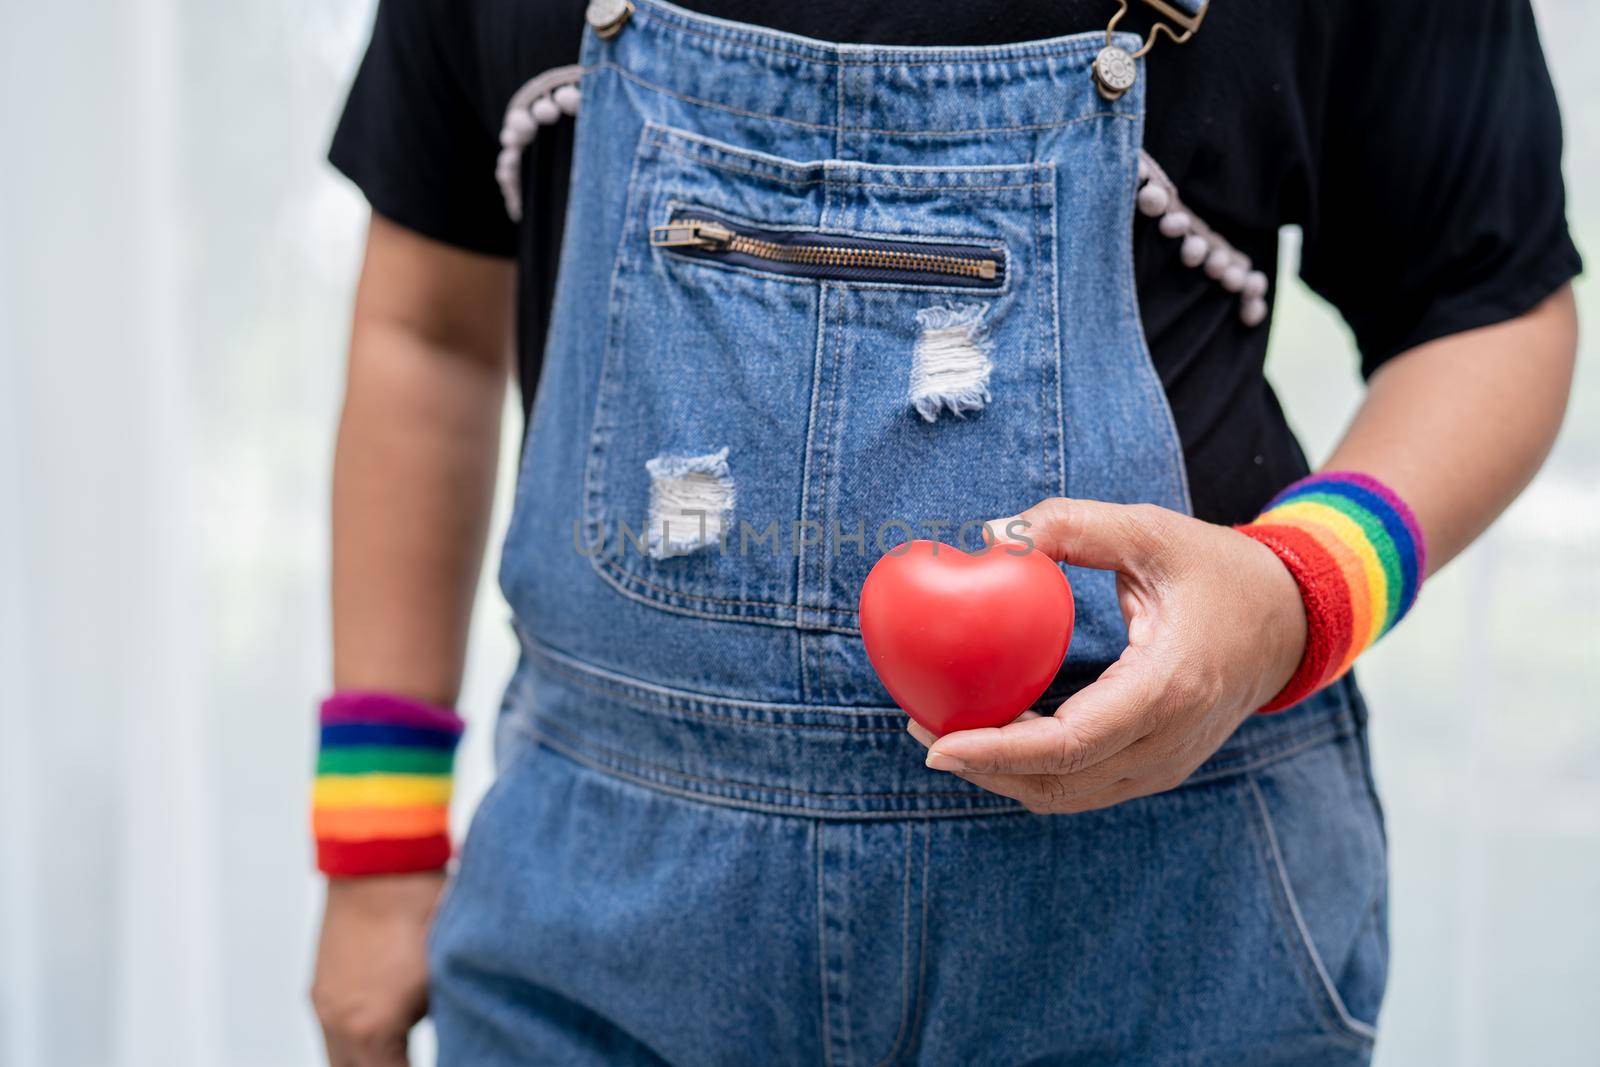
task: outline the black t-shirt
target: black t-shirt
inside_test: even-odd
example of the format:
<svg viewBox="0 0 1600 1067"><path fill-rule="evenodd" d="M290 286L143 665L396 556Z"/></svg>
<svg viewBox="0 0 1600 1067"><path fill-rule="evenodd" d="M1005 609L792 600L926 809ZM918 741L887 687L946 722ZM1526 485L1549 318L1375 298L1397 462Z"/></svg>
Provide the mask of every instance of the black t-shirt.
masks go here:
<svg viewBox="0 0 1600 1067"><path fill-rule="evenodd" d="M1303 228L1302 277L1344 315L1361 350L1363 373L1427 340L1517 317L1557 289L1582 267L1565 225L1560 119L1528 0L1461 0L1448 4L1394 0L1215 0L1198 35L1185 46L1161 39L1148 59L1147 147L1198 214L1271 275L1281 225ZM381 0L374 30L332 145L331 161L363 190L375 211L426 236L481 253L518 257L520 271L519 366L525 404L532 399L551 302L572 148L572 122L543 129L523 161L528 204L520 227L508 220L494 176L500 125L509 97L535 73L577 60L585 0ZM1304 473L1306 464L1263 373L1268 331L1240 324L1237 297L1179 261L1178 245L1140 215L1134 242L1144 328L1182 440L1196 514L1217 523L1248 520L1275 490ZM698 12L827 40L886 45L984 45L1104 29L1111 0L922 0L914 5L843 1L687 0ZM1140 11L1123 26L1143 31L1151 20Z"/></svg>

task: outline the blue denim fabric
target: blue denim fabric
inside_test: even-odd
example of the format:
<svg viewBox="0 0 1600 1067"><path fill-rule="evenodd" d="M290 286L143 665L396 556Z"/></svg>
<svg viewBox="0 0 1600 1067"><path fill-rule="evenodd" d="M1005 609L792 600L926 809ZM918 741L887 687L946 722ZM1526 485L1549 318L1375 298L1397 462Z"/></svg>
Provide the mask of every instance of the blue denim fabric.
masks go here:
<svg viewBox="0 0 1600 1067"><path fill-rule="evenodd" d="M854 608L886 524L960 523L1005 516L1055 494L1189 509L1181 451L1140 330L1130 246L1144 79L1115 104L1100 100L1088 75L1101 35L989 48L915 49L826 45L640 1L614 41L586 37L584 99L554 318L501 571L525 653L499 720L499 778L477 814L430 947L442 1063L1144 1063L1366 1063L1385 975L1385 844L1366 762L1363 706L1347 681L1282 714L1250 720L1183 788L1089 815L1048 818L929 769L864 656ZM1003 282L992 288L801 278L651 247L648 232L683 210L770 231L985 247L1004 257ZM676 554L642 550L621 533L645 527L655 472L691 470L700 456L734 483L729 523L780 530L781 548L709 545ZM994 367L982 409L924 419L907 398L920 310L980 304ZM1110 575L1069 568L1078 598L1078 630L1053 697L1079 687L1119 654L1126 638Z"/></svg>

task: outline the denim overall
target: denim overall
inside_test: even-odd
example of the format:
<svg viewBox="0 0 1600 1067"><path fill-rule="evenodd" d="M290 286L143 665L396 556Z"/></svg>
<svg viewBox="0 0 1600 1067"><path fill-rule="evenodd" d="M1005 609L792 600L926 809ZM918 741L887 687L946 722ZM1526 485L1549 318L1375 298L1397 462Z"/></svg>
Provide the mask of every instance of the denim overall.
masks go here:
<svg viewBox="0 0 1600 1067"><path fill-rule="evenodd" d="M923 49L833 45L704 17L652 0L638 0L614 39L585 34L583 98L556 305L501 571L524 651L499 720L498 779L478 811L430 943L433 1010L443 1064L1364 1064L1386 973L1384 837L1367 765L1361 698L1347 681L1282 714L1253 718L1180 789L1087 815L1043 817L930 769L866 660L854 611L861 583L882 549L912 536L974 543L970 526L1058 495L1189 509L1182 452L1140 328L1130 245L1145 79L1109 103L1089 77L1102 34L996 47ZM1078 628L1051 702L1082 685L1119 654L1126 639L1111 574L1068 568L1078 599Z"/></svg>

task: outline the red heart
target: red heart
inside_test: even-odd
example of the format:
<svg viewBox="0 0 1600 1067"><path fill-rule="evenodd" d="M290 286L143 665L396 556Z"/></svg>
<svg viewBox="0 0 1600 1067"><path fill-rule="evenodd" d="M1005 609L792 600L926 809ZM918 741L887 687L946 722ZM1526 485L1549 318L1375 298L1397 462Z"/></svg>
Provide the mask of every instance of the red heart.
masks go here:
<svg viewBox="0 0 1600 1067"><path fill-rule="evenodd" d="M876 563L863 585L859 607L862 634L870 661L895 702L920 724L936 734L1007 724L1038 700L1064 661L1074 626L1074 600L1070 584L1058 566L1043 553L1017 545L997 546L974 555L936 542L917 540L893 549Z"/></svg>

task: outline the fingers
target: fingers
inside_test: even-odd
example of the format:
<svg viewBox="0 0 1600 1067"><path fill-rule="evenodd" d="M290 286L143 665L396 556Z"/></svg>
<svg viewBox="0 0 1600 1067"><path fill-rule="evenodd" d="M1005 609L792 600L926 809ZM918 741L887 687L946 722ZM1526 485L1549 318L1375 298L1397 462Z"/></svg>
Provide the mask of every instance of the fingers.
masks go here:
<svg viewBox="0 0 1600 1067"><path fill-rule="evenodd" d="M1089 786L1081 778L1071 779L1047 775L978 775L959 773L956 776L990 792L1015 799L1034 814L1076 814L1111 806L1136 797L1159 791L1135 778L1120 774L1106 775L1099 785Z"/></svg>
<svg viewBox="0 0 1600 1067"><path fill-rule="evenodd" d="M1149 656L1127 653L1100 678L1065 702L1053 716L1022 719L1001 728L958 732L939 737L914 723L907 729L929 749L926 761L929 768L948 771L984 789L1016 800L1035 812L1069 813L1091 810L1175 787L1188 773L1156 742L1174 719L1174 681Z"/></svg>
<svg viewBox="0 0 1600 1067"><path fill-rule="evenodd" d="M989 774L1079 774L1118 753L1150 732L1158 720L1151 714L1159 708L1163 686L1155 672L1142 660L1124 659L1113 665L1095 682L1070 698L1051 716L1017 721L1004 727L965 731L946 735L932 742L927 762L934 769Z"/></svg>
<svg viewBox="0 0 1600 1067"><path fill-rule="evenodd" d="M1125 505L1089 500L1053 498L1041 502L1016 516L989 521L986 529L992 541L1026 544L1059 561L1081 566L1133 573L1161 559L1166 549L1166 531L1175 514L1153 505Z"/></svg>

